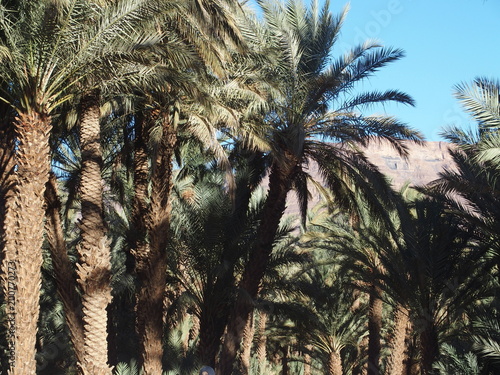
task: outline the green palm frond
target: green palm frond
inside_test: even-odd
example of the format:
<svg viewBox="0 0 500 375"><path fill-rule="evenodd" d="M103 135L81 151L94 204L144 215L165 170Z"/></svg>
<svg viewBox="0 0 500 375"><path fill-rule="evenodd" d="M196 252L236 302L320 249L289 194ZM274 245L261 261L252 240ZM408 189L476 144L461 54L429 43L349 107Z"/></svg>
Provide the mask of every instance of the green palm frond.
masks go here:
<svg viewBox="0 0 500 375"><path fill-rule="evenodd" d="M476 78L473 84L460 84L455 87L455 95L466 111L470 113L473 118L478 122L480 127L485 129L496 130L500 129L500 82L484 78Z"/></svg>
<svg viewBox="0 0 500 375"><path fill-rule="evenodd" d="M478 362L478 358L471 352L461 354L455 348L448 344L444 344L441 349L443 358L441 359L433 365L434 369L438 370L440 374L450 374L473 375L477 375L481 374L481 367Z"/></svg>
<svg viewBox="0 0 500 375"><path fill-rule="evenodd" d="M138 365L135 360L131 360L131 362L129 363L121 362L117 364L114 371L114 375L140 375L140 371Z"/></svg>

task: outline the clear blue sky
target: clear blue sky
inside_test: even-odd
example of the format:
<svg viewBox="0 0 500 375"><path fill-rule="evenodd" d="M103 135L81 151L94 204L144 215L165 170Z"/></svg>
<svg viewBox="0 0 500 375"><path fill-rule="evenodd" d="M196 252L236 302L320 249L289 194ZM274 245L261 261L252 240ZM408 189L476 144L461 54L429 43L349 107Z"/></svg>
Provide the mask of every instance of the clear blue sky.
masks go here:
<svg viewBox="0 0 500 375"><path fill-rule="evenodd" d="M471 82L477 76L500 79L500 0L351 0L350 8L337 49L337 53L368 38L376 39L386 46L401 48L406 52L406 57L380 70L375 76L362 86L364 90L376 89L380 90L394 88L407 92L416 100L416 107L390 106L385 108L385 112L396 116L424 134L427 140L441 140L439 134L444 126L454 125L469 127L474 124L453 96L453 86L463 82ZM331 0L331 11L337 14L347 2L340 0Z"/></svg>

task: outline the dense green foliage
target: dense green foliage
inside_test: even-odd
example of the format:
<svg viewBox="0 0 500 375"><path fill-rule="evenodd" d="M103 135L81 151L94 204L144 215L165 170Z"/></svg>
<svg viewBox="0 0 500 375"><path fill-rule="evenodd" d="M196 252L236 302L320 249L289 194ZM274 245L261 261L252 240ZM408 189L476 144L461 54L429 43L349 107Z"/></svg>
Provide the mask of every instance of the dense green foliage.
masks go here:
<svg viewBox="0 0 500 375"><path fill-rule="evenodd" d="M500 82L484 78L456 86L456 97L477 122L477 132L451 128L445 132L455 165L428 185L396 191L362 151L369 142L385 141L406 157L408 142L423 142L421 134L391 116L369 115L372 106L392 102L413 106L412 97L400 91L360 92L357 85L404 56L404 51L367 42L338 57L334 48L349 7L334 16L329 2L258 1L259 14L236 0L1 0L0 7L0 251L2 291L0 301L0 374L17 374L12 358L35 357L37 374L196 374L204 364L214 367L218 375L290 374L311 375L421 375L438 374L491 375L500 373L500 196L499 192ZM38 165L42 171L44 160L27 147L38 142L49 154L50 177L38 176L47 188L37 196L45 211L43 245L24 255L22 231L28 229L12 218L14 212L25 209L20 193ZM12 342L25 344L12 313L23 306L10 296L23 291L27 280L15 274L36 254L43 260L40 275L30 280L41 286L31 301L38 313L34 347L16 354ZM92 353L92 323L89 312L94 296L104 305L93 313L106 323L95 325L108 335L97 339L107 347L106 353ZM99 199L88 198L88 164L94 162L102 180L93 179ZM83 246L94 233L100 254L92 253ZM284 207L295 198L300 212L292 214ZM313 193L322 198L319 205L309 207ZM88 224L90 210L97 214L98 223ZM99 134L88 141L87 127Z"/></svg>

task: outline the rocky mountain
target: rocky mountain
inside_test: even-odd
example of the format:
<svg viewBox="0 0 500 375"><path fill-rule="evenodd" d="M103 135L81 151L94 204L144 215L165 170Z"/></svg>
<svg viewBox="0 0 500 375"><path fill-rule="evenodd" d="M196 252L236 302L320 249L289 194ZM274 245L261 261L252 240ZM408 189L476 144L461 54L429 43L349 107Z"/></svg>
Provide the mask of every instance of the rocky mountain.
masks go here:
<svg viewBox="0 0 500 375"><path fill-rule="evenodd" d="M437 178L440 171L446 168L452 168L453 162L448 151L450 144L446 142L426 142L421 145L413 143L406 143L410 154L406 160L397 154L398 153L386 143L374 143L366 148L366 154L371 162L378 166L381 171L390 178L394 187L397 188L408 182L412 185L423 185Z"/></svg>
<svg viewBox="0 0 500 375"><path fill-rule="evenodd" d="M446 142L425 142L421 145L410 142L406 144L408 151L408 158L401 157L387 142L373 142L365 149L365 153L371 162L378 166L381 172L388 176L391 181L394 188L398 189L407 183L413 186L423 185L437 178L440 171L447 168L453 168L453 161L448 152L450 144ZM295 195L290 193L287 213L295 214L299 212ZM309 206L312 207L319 202L319 194L311 191L312 199ZM311 166L311 173L317 176L317 171L315 167Z"/></svg>

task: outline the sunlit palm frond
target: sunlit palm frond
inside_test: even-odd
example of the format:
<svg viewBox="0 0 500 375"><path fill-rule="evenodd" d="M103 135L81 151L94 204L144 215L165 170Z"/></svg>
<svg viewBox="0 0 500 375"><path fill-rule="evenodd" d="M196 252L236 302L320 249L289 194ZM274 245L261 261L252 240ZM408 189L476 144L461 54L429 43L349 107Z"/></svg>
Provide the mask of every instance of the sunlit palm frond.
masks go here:
<svg viewBox="0 0 500 375"><path fill-rule="evenodd" d="M499 102L500 96L500 83L496 81L484 78L476 78L473 84L460 84L455 87L455 95L466 111L470 113L473 118L478 122L480 127L485 129L496 130L500 129L500 106Z"/></svg>

